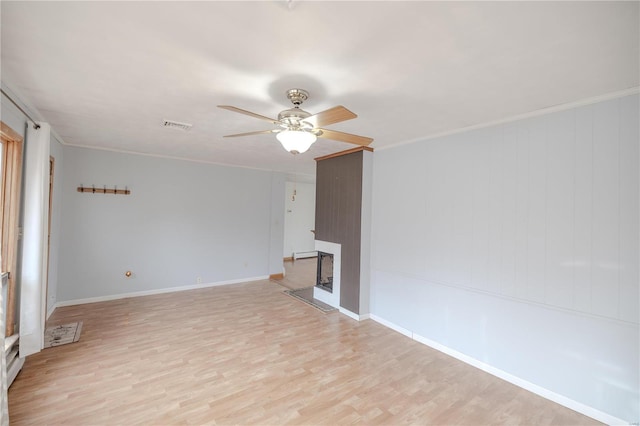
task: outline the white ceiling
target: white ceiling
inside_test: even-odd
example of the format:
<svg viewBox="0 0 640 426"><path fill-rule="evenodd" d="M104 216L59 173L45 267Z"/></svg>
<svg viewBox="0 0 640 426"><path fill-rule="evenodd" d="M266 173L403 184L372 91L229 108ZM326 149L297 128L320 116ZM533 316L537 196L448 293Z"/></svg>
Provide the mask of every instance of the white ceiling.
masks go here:
<svg viewBox="0 0 640 426"><path fill-rule="evenodd" d="M223 135L271 128L268 123L215 107L225 103L271 117L290 106L284 91L296 87L308 90L312 96L302 107L313 114L340 104L360 115L357 119L326 127L375 138L372 147L380 148L639 86L639 2L313 2L309 1L217 2L1 2L1 79L49 123L66 144L135 152L314 175L316 157L347 149L353 145L321 139L306 153L295 157L284 151L272 134L224 139ZM181 132L161 127L164 118L194 124L189 132Z"/></svg>

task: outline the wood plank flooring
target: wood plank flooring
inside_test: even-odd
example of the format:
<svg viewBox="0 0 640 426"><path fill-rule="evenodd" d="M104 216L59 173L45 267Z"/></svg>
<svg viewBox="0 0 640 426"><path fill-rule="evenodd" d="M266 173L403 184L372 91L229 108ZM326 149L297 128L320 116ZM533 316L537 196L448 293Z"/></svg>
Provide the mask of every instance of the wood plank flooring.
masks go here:
<svg viewBox="0 0 640 426"><path fill-rule="evenodd" d="M296 424L492 424L567 425L590 424L594 421L460 362L369 320L359 323L337 312L325 314L284 294L282 285L264 281L60 308L51 316L50 325L82 320L84 324L80 342L47 349L28 358L24 368L8 392L11 425L69 424L74 425L256 424L267 425Z"/></svg>

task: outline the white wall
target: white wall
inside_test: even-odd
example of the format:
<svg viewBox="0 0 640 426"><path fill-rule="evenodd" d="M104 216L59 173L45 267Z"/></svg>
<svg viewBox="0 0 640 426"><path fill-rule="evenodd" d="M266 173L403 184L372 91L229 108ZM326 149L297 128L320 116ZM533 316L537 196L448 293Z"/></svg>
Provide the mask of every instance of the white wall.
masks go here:
<svg viewBox="0 0 640 426"><path fill-rule="evenodd" d="M286 182L285 211L284 248L283 257L291 257L293 253L308 252L315 250L314 245L315 235L310 231L315 229L315 184L295 182ZM295 200L292 199L295 191Z"/></svg>
<svg viewBox="0 0 640 426"><path fill-rule="evenodd" d="M198 276L206 284L268 276L270 255L272 173L261 171L134 155L65 146L61 252L59 268L58 302L96 298L130 293L196 285ZM76 188L82 184L132 189L132 195L111 195L78 193ZM133 271L133 278L124 277L127 270Z"/></svg>
<svg viewBox="0 0 640 426"><path fill-rule="evenodd" d="M285 186L285 177L284 173L273 173L271 181L271 199L270 224L271 222L270 235L269 266L269 275L279 274L284 273L284 266L281 254L284 243L285 223L284 224L285 212L284 208L285 198L284 190Z"/></svg>
<svg viewBox="0 0 640 426"><path fill-rule="evenodd" d="M366 150L362 152L363 159L362 178L361 228L360 255L360 276L359 299L359 315L362 319L370 314L371 259L367 254L371 252L372 210L373 178L373 163L374 153Z"/></svg>
<svg viewBox="0 0 640 426"><path fill-rule="evenodd" d="M639 422L639 323L638 220L639 173L638 96L634 95L525 120L380 151L374 157L373 227L371 308L373 316L416 335L605 414L630 422Z"/></svg>

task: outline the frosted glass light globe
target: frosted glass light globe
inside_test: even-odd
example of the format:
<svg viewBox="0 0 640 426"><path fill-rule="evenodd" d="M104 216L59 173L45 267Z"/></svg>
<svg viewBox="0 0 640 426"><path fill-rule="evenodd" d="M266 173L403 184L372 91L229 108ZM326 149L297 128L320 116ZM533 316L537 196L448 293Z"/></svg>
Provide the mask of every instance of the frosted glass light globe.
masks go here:
<svg viewBox="0 0 640 426"><path fill-rule="evenodd" d="M303 153L309 149L310 147L317 139L316 135L309 132L297 130L285 130L276 134L277 138L285 149L293 154Z"/></svg>

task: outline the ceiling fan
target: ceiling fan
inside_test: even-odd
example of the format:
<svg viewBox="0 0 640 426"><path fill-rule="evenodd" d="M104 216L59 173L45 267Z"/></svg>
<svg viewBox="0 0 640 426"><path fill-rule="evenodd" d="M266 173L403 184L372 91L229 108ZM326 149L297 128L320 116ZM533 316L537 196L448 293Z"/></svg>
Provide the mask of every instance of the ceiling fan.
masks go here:
<svg viewBox="0 0 640 426"><path fill-rule="evenodd" d="M298 154L307 151L317 138L324 138L359 145L366 146L373 142L372 138L332 130L324 129L325 126L356 118L356 114L342 106L337 106L316 114L312 114L299 108L300 106L309 97L309 93L302 89L290 89L286 93L289 100L293 103L294 107L280 112L276 120L268 117L228 105L218 105L218 107L254 117L274 124L279 127L270 130L256 131L224 136L228 137L235 137L273 133L286 150L293 154Z"/></svg>

